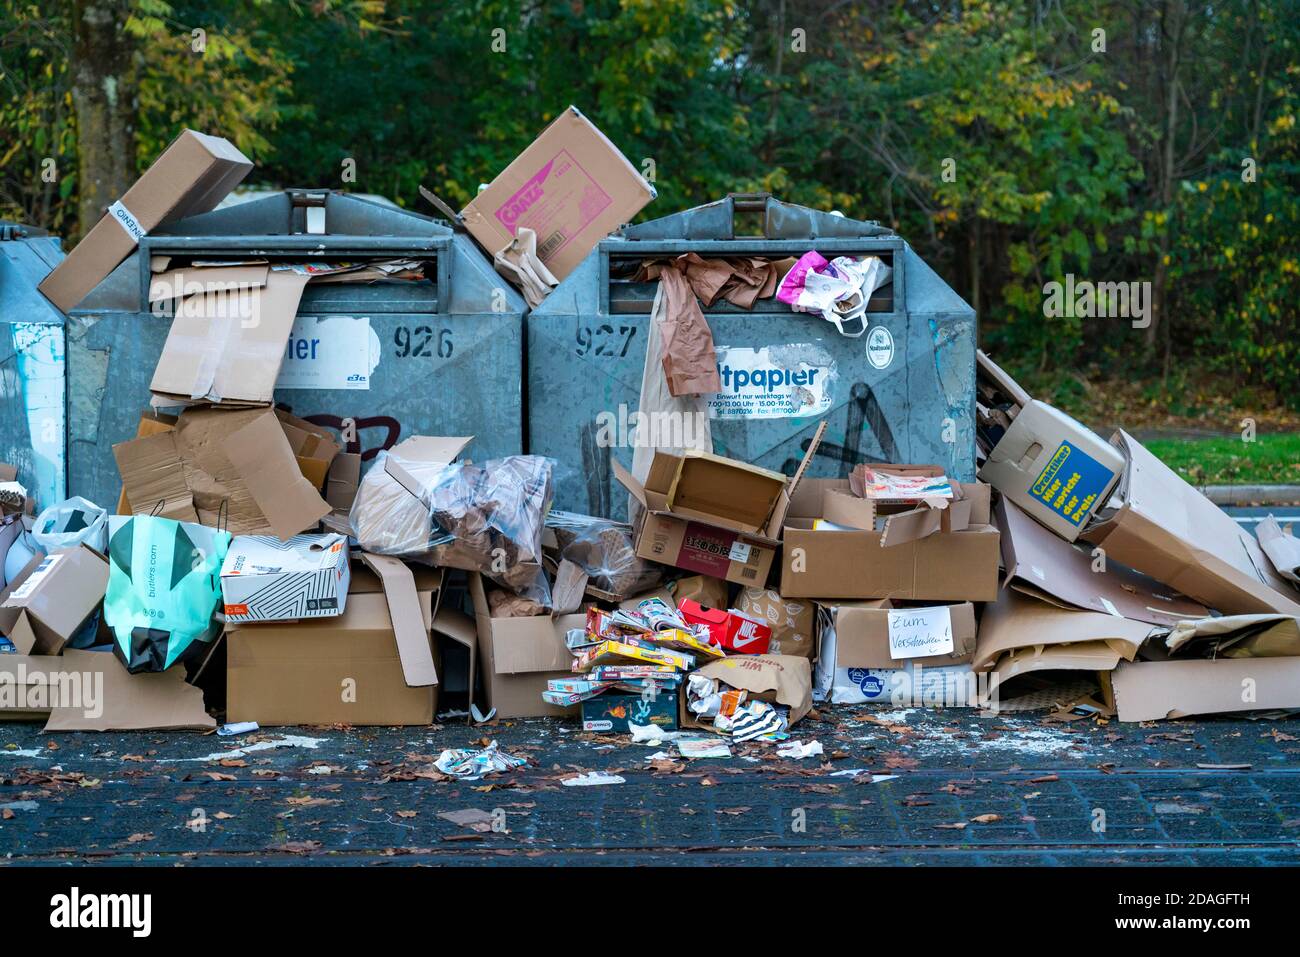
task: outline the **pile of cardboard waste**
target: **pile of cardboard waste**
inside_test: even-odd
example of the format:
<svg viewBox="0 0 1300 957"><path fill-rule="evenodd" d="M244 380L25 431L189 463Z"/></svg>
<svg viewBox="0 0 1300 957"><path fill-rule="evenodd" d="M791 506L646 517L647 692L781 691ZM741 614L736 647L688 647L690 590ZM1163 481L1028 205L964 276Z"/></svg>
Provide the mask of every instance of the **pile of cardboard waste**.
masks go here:
<svg viewBox="0 0 1300 957"><path fill-rule="evenodd" d="M475 720L547 716L578 718L587 731L641 736L693 729L738 741L783 741L816 705L873 704L1026 710L1138 720L1226 712L1300 709L1300 543L1270 520L1255 539L1121 430L1108 442L1025 392L981 353L977 379L978 481L959 481L931 463L861 463L840 479L808 476L824 425L790 477L703 451L656 450L633 472L612 463L634 506L632 524L552 510L555 462L527 454L474 463L462 457L471 437L408 436L363 466L333 432L275 408L272 390L291 350L290 329L307 284L419 280L425 265L415 260L344 263L266 261L252 256L230 259L167 257L151 263L150 300L172 319L136 433L113 446L123 489L113 512L84 499L33 503L11 468L0 469L0 717L46 720L46 729L210 728L223 720L278 725L428 725L451 708ZM41 286L53 302L69 309L158 225L213 208L252 166L226 141L186 131ZM501 270L537 302L609 230L633 216L654 193L625 191L598 220L576 219L572 242L539 246L533 229L504 232L478 209L526 185L527 151L461 217ZM622 175L632 168L580 115L564 114L560 133L580 133ZM753 275L724 270L736 291L772 295L779 273L751 263ZM562 225L577 192L545 213ZM681 263L684 285L701 263Z"/></svg>

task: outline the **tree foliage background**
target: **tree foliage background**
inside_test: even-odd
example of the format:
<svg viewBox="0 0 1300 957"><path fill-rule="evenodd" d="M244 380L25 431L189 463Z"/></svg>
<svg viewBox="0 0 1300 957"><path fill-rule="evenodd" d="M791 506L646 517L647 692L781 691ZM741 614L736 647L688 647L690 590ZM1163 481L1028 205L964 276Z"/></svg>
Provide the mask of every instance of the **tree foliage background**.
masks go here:
<svg viewBox="0 0 1300 957"><path fill-rule="evenodd" d="M585 111L639 167L652 159L659 198L642 215L655 217L738 190L767 190L785 199L881 221L897 229L979 310L982 341L1045 395L1069 407L1098 381L1151 382L1150 395L1194 409L1206 380L1254 401L1300 407L1300 92L1300 10L1294 0L1073 0L904 2L823 0L476 0L446 4L427 0L0 0L0 215L79 236L182 127L229 136L258 164L252 184L348 187L421 209L420 183L462 205L570 102ZM1121 320L1043 318L1043 285L1072 273L1081 281L1150 281L1157 315L1146 331ZM356 182L342 181L347 160L355 164Z"/></svg>

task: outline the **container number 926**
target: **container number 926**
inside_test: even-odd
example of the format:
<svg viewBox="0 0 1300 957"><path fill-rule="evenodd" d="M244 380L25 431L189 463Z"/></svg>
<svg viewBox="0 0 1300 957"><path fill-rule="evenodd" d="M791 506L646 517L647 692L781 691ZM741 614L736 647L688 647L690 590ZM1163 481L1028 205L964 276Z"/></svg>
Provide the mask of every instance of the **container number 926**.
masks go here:
<svg viewBox="0 0 1300 957"><path fill-rule="evenodd" d="M399 325L394 331L394 340L397 358L420 357L450 358L453 354L454 348L451 329L445 328L436 330L427 326L408 327Z"/></svg>

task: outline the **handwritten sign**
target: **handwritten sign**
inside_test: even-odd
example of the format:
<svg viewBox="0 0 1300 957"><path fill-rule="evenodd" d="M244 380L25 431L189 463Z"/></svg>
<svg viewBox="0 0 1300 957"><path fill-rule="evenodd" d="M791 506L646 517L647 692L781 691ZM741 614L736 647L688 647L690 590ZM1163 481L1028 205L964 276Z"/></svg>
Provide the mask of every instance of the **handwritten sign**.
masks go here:
<svg viewBox="0 0 1300 957"><path fill-rule="evenodd" d="M899 659L928 657L953 653L954 643L950 610L946 605L932 607L889 610L888 631L891 658Z"/></svg>

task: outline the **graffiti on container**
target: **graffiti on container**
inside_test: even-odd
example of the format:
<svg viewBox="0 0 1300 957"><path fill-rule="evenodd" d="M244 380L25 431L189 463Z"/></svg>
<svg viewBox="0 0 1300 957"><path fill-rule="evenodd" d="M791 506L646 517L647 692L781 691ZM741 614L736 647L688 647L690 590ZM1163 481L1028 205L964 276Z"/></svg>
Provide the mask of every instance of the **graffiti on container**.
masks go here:
<svg viewBox="0 0 1300 957"><path fill-rule="evenodd" d="M307 422L335 430L339 434L344 446L343 451L352 454L360 453L363 461L369 461L378 455L380 451L386 451L396 444L403 428L398 420L391 416L342 417L331 414L319 413L301 416ZM374 429L385 429L385 435L380 445L362 449L362 432ZM287 412L294 411L281 403L280 408Z"/></svg>

